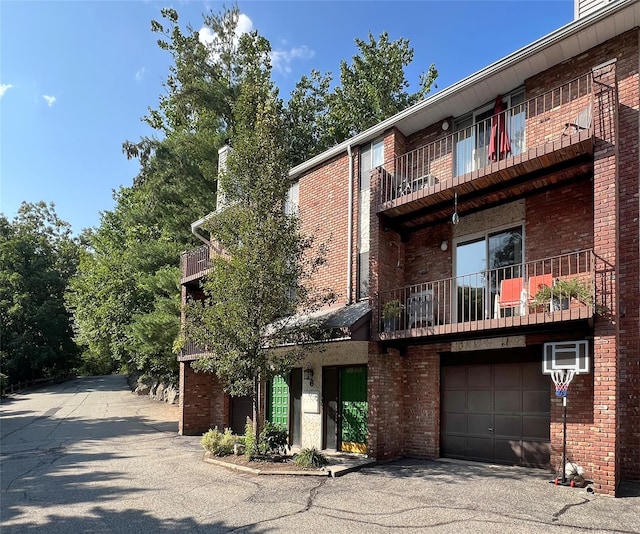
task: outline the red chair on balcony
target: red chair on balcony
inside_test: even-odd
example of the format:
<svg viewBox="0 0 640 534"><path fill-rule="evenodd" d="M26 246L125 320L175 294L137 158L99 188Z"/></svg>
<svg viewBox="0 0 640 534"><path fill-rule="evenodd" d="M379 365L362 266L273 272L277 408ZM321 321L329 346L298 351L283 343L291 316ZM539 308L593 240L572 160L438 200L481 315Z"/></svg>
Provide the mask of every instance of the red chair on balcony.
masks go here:
<svg viewBox="0 0 640 534"><path fill-rule="evenodd" d="M536 294L541 288L545 287L553 287L554 283L553 275L549 274L530 276L528 280L528 285L527 304L529 304L533 301Z"/></svg>
<svg viewBox="0 0 640 534"><path fill-rule="evenodd" d="M526 313L527 297L527 293L524 288L523 279L520 277L501 280L500 286L500 292L496 294L494 306L494 318L501 318L503 309L513 309L517 315L523 315Z"/></svg>

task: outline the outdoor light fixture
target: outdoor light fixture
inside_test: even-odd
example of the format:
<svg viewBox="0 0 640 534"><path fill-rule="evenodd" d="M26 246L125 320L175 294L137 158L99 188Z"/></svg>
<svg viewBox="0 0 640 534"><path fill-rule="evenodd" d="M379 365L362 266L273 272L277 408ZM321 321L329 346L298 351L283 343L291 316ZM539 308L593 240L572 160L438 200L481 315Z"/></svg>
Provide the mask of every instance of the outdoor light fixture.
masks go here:
<svg viewBox="0 0 640 534"><path fill-rule="evenodd" d="M310 364L307 364L307 365L304 370L304 378L309 381L309 386L312 387L314 383L313 382L313 377L314 373L313 369Z"/></svg>
<svg viewBox="0 0 640 534"><path fill-rule="evenodd" d="M455 195L454 206L454 212L452 216L452 224L456 226L459 222L459 216L457 212L457 191L453 194Z"/></svg>
<svg viewBox="0 0 640 534"><path fill-rule="evenodd" d="M444 122L443 120L441 127L443 131L447 131L449 128L449 123L446 119Z"/></svg>
<svg viewBox="0 0 640 534"><path fill-rule="evenodd" d="M448 240L443 240L440 247L442 251L446 251L448 248Z"/></svg>

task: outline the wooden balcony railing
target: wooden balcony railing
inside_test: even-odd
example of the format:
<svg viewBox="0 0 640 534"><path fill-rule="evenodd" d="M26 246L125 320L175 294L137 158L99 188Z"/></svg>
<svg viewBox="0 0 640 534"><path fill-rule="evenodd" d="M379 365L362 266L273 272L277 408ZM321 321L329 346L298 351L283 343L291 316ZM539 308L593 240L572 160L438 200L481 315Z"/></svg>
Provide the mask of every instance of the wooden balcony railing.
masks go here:
<svg viewBox="0 0 640 534"><path fill-rule="evenodd" d="M181 274L183 282L203 275L210 266L211 250L210 246L206 245L203 245L193 250L184 252L181 255Z"/></svg>
<svg viewBox="0 0 640 534"><path fill-rule="evenodd" d="M511 158L523 153L529 148L541 145L564 136L570 136L582 130L591 128L591 111L593 107L592 78L590 73L498 113L489 118L462 129L386 162L372 171L372 180L379 180L379 203L381 207L401 197L424 196L423 190L431 188L435 191L442 189L454 177L470 173L493 163Z"/></svg>
<svg viewBox="0 0 640 534"><path fill-rule="evenodd" d="M380 339L390 339L459 333L589 318L593 316L596 301L594 257L592 249L576 252L505 267L439 280L435 280L387 291L381 292L378 304L379 330Z"/></svg>

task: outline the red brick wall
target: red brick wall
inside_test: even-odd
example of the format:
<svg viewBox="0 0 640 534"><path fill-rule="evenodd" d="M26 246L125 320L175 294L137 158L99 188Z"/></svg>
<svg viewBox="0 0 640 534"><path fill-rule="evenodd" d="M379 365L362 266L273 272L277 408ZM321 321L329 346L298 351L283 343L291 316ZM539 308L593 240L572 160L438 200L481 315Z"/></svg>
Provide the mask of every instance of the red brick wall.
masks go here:
<svg viewBox="0 0 640 534"><path fill-rule="evenodd" d="M221 430L229 425L228 415L229 411L229 397L223 392L222 385L214 374L201 372L196 373L191 367L190 362L180 362L180 388L179 419L179 435L195 435L200 434L216 426Z"/></svg>
<svg viewBox="0 0 640 534"><path fill-rule="evenodd" d="M525 257L527 261L535 260L581 250L593 248L593 183L590 176L586 176L578 182L570 184L559 188L549 189L541 193L527 198L525 204L526 215L525 230Z"/></svg>
<svg viewBox="0 0 640 534"><path fill-rule="evenodd" d="M369 430L368 453L380 462L394 459L402 456L404 443L403 438L404 422L403 418L404 402L404 389L403 385L404 369L404 361L398 351L390 350L386 353L379 343L370 343L369 350L368 373L368 390L369 412L368 422Z"/></svg>
<svg viewBox="0 0 640 534"><path fill-rule="evenodd" d="M576 443L575 456L586 468L598 491L613 494L621 478L640 479L640 452L638 447L640 431L640 375L638 361L640 330L639 320L638 185L638 30L633 30L550 70L525 82L528 97L573 78L612 59L617 60L614 64L596 71L594 114L595 141L593 190L594 198L593 240L597 262L608 285L599 288L607 306L607 311L596 319L594 331L593 394L592 414L571 431L584 437ZM567 203L565 209L575 209ZM584 394L589 403L589 391ZM589 380L581 376L580 381Z"/></svg>
<svg viewBox="0 0 640 534"><path fill-rule="evenodd" d="M300 178L299 187L299 212L302 230L305 235L314 236L315 246L326 244L326 263L321 267L312 281L313 285L318 288L332 288L338 296L337 303L344 303L346 298L347 272L348 214L349 210L348 199L348 168L348 158L346 152ZM354 226L358 222L354 216Z"/></svg>
<svg viewBox="0 0 640 534"><path fill-rule="evenodd" d="M407 348L407 353L405 357L403 428L405 445L404 454L410 457L425 458L435 458L439 457L440 431L440 359L436 345L424 345Z"/></svg>
<svg viewBox="0 0 640 534"><path fill-rule="evenodd" d="M640 248L639 177L640 173L638 144L640 95L639 91L640 81L638 73L639 52L638 48L639 32L635 31L622 39L623 44L617 63L619 109L618 118L618 189L619 193L618 248L619 265L618 274L618 284L620 295L619 323L620 327L618 380L619 384L619 399L620 445L619 452L621 479L640 481Z"/></svg>

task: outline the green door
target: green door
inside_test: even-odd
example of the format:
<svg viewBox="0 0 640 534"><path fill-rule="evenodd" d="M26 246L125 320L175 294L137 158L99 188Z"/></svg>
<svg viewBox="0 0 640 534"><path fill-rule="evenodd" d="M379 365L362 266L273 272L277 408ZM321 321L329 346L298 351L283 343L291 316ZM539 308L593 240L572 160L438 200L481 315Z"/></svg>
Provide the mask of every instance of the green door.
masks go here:
<svg viewBox="0 0 640 534"><path fill-rule="evenodd" d="M368 415L367 386L367 366L355 366L340 368L340 401L341 423L341 450L362 453L367 453Z"/></svg>
<svg viewBox="0 0 640 534"><path fill-rule="evenodd" d="M280 424L288 429L289 427L289 386L286 379L280 376L276 376L271 380L269 401L268 418L270 422Z"/></svg>

